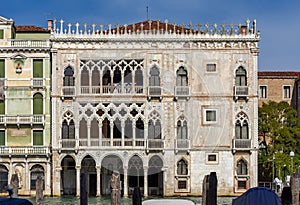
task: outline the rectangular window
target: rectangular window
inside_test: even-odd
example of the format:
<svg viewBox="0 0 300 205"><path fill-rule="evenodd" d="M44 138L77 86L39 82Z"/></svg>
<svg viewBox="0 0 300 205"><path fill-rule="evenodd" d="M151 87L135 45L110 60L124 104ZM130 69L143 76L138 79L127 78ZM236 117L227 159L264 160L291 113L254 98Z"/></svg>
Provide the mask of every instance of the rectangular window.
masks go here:
<svg viewBox="0 0 300 205"><path fill-rule="evenodd" d="M2 29L0 29L0 39L4 39L4 30Z"/></svg>
<svg viewBox="0 0 300 205"><path fill-rule="evenodd" d="M216 122L216 110L206 110L206 121L209 122Z"/></svg>
<svg viewBox="0 0 300 205"><path fill-rule="evenodd" d="M287 99L291 98L291 86L287 85L289 86L283 86L283 98Z"/></svg>
<svg viewBox="0 0 300 205"><path fill-rule="evenodd" d="M4 130L0 130L0 146L5 146L5 131Z"/></svg>
<svg viewBox="0 0 300 205"><path fill-rule="evenodd" d="M34 59L33 62L33 78L43 78L43 60L41 59Z"/></svg>
<svg viewBox="0 0 300 205"><path fill-rule="evenodd" d="M238 189L247 189L247 181L238 181Z"/></svg>
<svg viewBox="0 0 300 205"><path fill-rule="evenodd" d="M219 153L206 153L205 163L208 164L218 164L219 158Z"/></svg>
<svg viewBox="0 0 300 205"><path fill-rule="evenodd" d="M0 78L5 78L5 60L4 59L0 59Z"/></svg>
<svg viewBox="0 0 300 205"><path fill-rule="evenodd" d="M212 108L204 108L203 111L203 124L216 124L218 121L218 116L219 112L218 109Z"/></svg>
<svg viewBox="0 0 300 205"><path fill-rule="evenodd" d="M179 180L178 183L178 189L187 189L187 181L185 180Z"/></svg>
<svg viewBox="0 0 300 205"><path fill-rule="evenodd" d="M259 98L267 98L267 86L259 86Z"/></svg>
<svg viewBox="0 0 300 205"><path fill-rule="evenodd" d="M207 64L206 67L206 71L209 72L216 72L216 64Z"/></svg>
<svg viewBox="0 0 300 205"><path fill-rule="evenodd" d="M34 130L33 133L33 145L35 146L39 146L43 145L43 131L41 130Z"/></svg>
<svg viewBox="0 0 300 205"><path fill-rule="evenodd" d="M217 157L216 154L209 154L208 157L208 162L213 162L217 161Z"/></svg>

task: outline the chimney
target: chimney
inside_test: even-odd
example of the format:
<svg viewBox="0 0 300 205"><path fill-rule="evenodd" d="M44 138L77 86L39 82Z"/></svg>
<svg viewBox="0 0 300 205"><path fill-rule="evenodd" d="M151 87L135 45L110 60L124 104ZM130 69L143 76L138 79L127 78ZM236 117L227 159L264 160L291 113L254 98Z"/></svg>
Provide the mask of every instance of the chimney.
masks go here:
<svg viewBox="0 0 300 205"><path fill-rule="evenodd" d="M52 31L53 20L48 20L48 31Z"/></svg>

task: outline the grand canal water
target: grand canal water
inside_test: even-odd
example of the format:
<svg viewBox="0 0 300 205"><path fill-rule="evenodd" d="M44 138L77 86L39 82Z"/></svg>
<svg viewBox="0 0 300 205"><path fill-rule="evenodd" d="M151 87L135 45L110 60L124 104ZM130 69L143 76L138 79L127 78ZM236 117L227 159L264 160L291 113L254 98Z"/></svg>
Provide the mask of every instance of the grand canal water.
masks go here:
<svg viewBox="0 0 300 205"><path fill-rule="evenodd" d="M69 196L65 196L61 197L45 197L43 201L43 205L80 205L80 199L79 197ZM110 205L111 203L110 198L108 197L90 197L88 203L90 205ZM233 197L218 197L217 200L217 204L220 205L231 205ZM179 199L185 199L193 201L194 203L200 205L202 200L201 197L183 197ZM130 198L122 198L121 205L132 205L132 199ZM33 198L25 198L29 200L34 204L36 204L35 202L35 198L31 197ZM150 197L147 198L142 200L145 200L154 199ZM170 198L169 198L167 199L172 199Z"/></svg>

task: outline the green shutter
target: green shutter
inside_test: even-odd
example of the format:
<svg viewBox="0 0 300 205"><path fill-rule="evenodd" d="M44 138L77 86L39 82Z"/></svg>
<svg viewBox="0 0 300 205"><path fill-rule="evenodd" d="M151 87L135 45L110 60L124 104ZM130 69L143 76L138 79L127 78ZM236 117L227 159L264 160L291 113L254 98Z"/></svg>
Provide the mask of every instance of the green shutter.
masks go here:
<svg viewBox="0 0 300 205"><path fill-rule="evenodd" d="M43 145L43 131L33 131L33 145Z"/></svg>
<svg viewBox="0 0 300 205"><path fill-rule="evenodd" d="M2 28L0 31L0 39L4 39L4 30Z"/></svg>
<svg viewBox="0 0 300 205"><path fill-rule="evenodd" d="M6 131L2 130L0 132L0 146L6 145L5 144L5 132Z"/></svg>
<svg viewBox="0 0 300 205"><path fill-rule="evenodd" d="M4 60L0 60L0 78L5 78L5 61Z"/></svg>
<svg viewBox="0 0 300 205"><path fill-rule="evenodd" d="M43 60L33 60L33 77L36 78L43 78Z"/></svg>
<svg viewBox="0 0 300 205"><path fill-rule="evenodd" d="M4 100L0 100L0 114L5 114L5 101Z"/></svg>
<svg viewBox="0 0 300 205"><path fill-rule="evenodd" d="M33 98L33 114L43 114L43 97L42 95L38 93L39 94L35 94Z"/></svg>

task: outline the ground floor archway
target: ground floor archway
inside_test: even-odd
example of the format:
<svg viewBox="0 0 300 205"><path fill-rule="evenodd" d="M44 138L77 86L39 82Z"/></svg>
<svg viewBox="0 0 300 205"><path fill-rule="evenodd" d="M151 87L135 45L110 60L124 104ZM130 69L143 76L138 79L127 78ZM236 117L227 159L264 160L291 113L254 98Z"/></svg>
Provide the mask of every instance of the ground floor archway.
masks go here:
<svg viewBox="0 0 300 205"><path fill-rule="evenodd" d="M82 160L81 165L81 173L86 173L87 175L88 190L88 194L91 196L96 196L97 190L97 179L96 164L94 159L90 156L87 156Z"/></svg>
<svg viewBox="0 0 300 205"><path fill-rule="evenodd" d="M76 171L75 166L76 164L74 159L70 156L65 156L61 163L62 170L61 171L61 194L64 195L76 195Z"/></svg>
<svg viewBox="0 0 300 205"><path fill-rule="evenodd" d="M163 195L163 173L162 169L163 165L163 162L160 157L156 156L152 156L149 161L148 166L148 194L151 195Z"/></svg>
<svg viewBox="0 0 300 205"><path fill-rule="evenodd" d="M109 195L111 192L110 182L111 178L113 172L118 172L120 175L121 186L122 188L121 193L123 196L124 190L124 176L123 163L121 159L118 156L114 155L109 155L103 158L101 165L101 195Z"/></svg>

